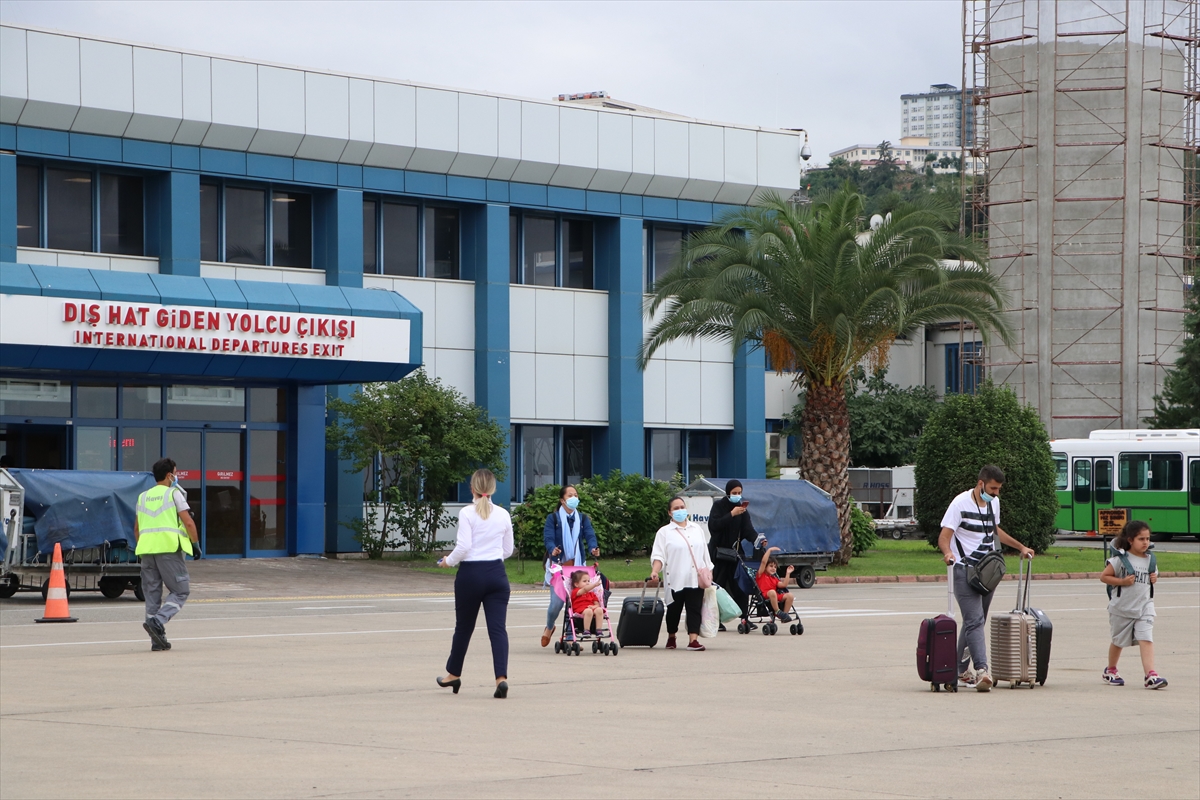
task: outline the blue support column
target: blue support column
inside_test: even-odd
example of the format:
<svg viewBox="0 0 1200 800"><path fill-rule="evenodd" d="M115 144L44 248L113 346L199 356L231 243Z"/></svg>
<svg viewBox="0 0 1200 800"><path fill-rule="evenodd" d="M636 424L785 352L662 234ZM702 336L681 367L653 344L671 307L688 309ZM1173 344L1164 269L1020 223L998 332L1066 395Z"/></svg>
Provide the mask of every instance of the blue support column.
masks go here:
<svg viewBox="0 0 1200 800"><path fill-rule="evenodd" d="M297 399L293 425L295 462L293 468L295 479L295 542L293 554L320 554L327 550L327 529L325 491L326 474L325 421L325 386L297 386L296 393Z"/></svg>
<svg viewBox="0 0 1200 800"><path fill-rule="evenodd" d="M17 253L17 169L16 156L11 153L0 153L0 262L15 262Z"/></svg>
<svg viewBox="0 0 1200 800"><path fill-rule="evenodd" d="M490 416L496 420L509 437L509 465L514 463L511 454L510 324L509 277L509 209L507 205L488 204L468 216L464 234L464 252L473 259L473 264L464 264L463 276L474 275L475 286L475 403L486 408ZM510 506L513 475L506 479L498 484L494 501L505 507Z"/></svg>
<svg viewBox="0 0 1200 800"><path fill-rule="evenodd" d="M327 285L335 286L362 287L364 245L363 240L363 199L361 190L337 189L332 191L320 193L315 197L313 267L325 271Z"/></svg>
<svg viewBox="0 0 1200 800"><path fill-rule="evenodd" d="M150 183L151 192L147 192L147 253L159 257L159 273L200 277L200 187L199 176L193 173L169 172L161 175Z"/></svg>
<svg viewBox="0 0 1200 800"><path fill-rule="evenodd" d="M725 477L765 478L766 449L765 444L765 357L761 348L752 349L744 343L734 356L734 431L720 437L718 444L718 472Z"/></svg>
<svg viewBox="0 0 1200 800"><path fill-rule="evenodd" d="M640 218L623 217L597 225L597 286L609 292L608 340L608 389L609 423L607 431L597 437L596 470L602 475L616 468L626 473L643 474L645 467L643 375L637 364L637 355L642 342L643 264L643 224Z"/></svg>
<svg viewBox="0 0 1200 800"><path fill-rule="evenodd" d="M361 544L354 539L354 530L347 525L353 520L363 518L364 477L362 472L352 470L350 462L338 458L336 451L325 450L320 454L324 482L317 496L325 496L324 517L324 551L330 553L361 552ZM326 397L349 400L358 387L353 385L335 385L317 388L322 390L322 404ZM325 416L322 420L322 435L324 436Z"/></svg>

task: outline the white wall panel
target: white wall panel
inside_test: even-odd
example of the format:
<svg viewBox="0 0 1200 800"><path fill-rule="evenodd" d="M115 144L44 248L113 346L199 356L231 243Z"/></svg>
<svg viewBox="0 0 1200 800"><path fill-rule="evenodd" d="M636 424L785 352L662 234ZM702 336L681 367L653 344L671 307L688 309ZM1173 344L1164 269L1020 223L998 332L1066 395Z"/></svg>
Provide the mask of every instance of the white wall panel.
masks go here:
<svg viewBox="0 0 1200 800"><path fill-rule="evenodd" d="M715 198L723 183L724 169L723 165L724 149L724 140L723 129L719 126L691 123L689 127L689 179L680 194L680 198L709 202Z"/></svg>
<svg viewBox="0 0 1200 800"><path fill-rule="evenodd" d="M608 356L608 293L578 291L573 293L575 300L574 329L574 352L581 356Z"/></svg>
<svg viewBox="0 0 1200 800"><path fill-rule="evenodd" d="M798 395L793 382L793 376L789 373L779 375L771 371L767 371L764 378L765 386L765 419L780 419L791 412L797 401Z"/></svg>
<svg viewBox="0 0 1200 800"><path fill-rule="evenodd" d="M112 136L123 135L133 112L133 69L132 46L82 39L80 43L80 110L72 124L72 131Z"/></svg>
<svg viewBox="0 0 1200 800"><path fill-rule="evenodd" d="M425 88L416 88L416 148L406 168L420 171L443 173L448 171L454 160L459 141L459 104L457 92Z"/></svg>
<svg viewBox="0 0 1200 800"><path fill-rule="evenodd" d="M32 31L28 31L26 37L27 61L27 83L28 99L22 111L19 121L21 125L68 130L80 107L79 42L76 38Z"/></svg>
<svg viewBox="0 0 1200 800"><path fill-rule="evenodd" d="M475 356L474 351L455 350L439 348L436 354L436 360L434 376L464 394L468 402L474 402L474 364Z"/></svg>
<svg viewBox="0 0 1200 800"><path fill-rule="evenodd" d="M458 153L449 170L451 174L483 178L488 176L495 162L498 151L498 98L466 93L459 93Z"/></svg>
<svg viewBox="0 0 1200 800"><path fill-rule="evenodd" d="M521 155L522 105L518 100L499 98L498 103L498 157L487 177L497 180L509 180L519 164Z"/></svg>
<svg viewBox="0 0 1200 800"><path fill-rule="evenodd" d="M700 367L700 378L699 393L701 397L701 412L700 423L704 425L734 425L733 371L732 364L701 362Z"/></svg>
<svg viewBox="0 0 1200 800"><path fill-rule="evenodd" d="M348 83L348 142L339 159L345 163L362 164L369 153L374 139L374 82L367 80L351 78Z"/></svg>
<svg viewBox="0 0 1200 800"><path fill-rule="evenodd" d="M536 391L537 382L536 375L535 355L531 353L512 352L510 356L510 414L513 419L525 419L529 420L537 418Z"/></svg>
<svg viewBox="0 0 1200 800"><path fill-rule="evenodd" d="M126 136L132 138L168 142L172 140L178 131L183 113L183 76L182 57L179 53L139 47L133 49L133 113L125 132Z"/></svg>
<svg viewBox="0 0 1200 800"><path fill-rule="evenodd" d="M368 288L378 285L401 294L422 312L423 327L422 334L423 347L427 349L438 347L435 322L436 316L436 282L417 279L388 278L364 276L364 286Z"/></svg>
<svg viewBox="0 0 1200 800"><path fill-rule="evenodd" d="M648 426L654 424L662 424L666 422L666 361L655 359L648 363L643 374L643 404L644 424Z"/></svg>
<svg viewBox="0 0 1200 800"><path fill-rule="evenodd" d="M732 363L734 359L732 348L729 342L706 337L699 340L699 358L704 361Z"/></svg>
<svg viewBox="0 0 1200 800"><path fill-rule="evenodd" d="M258 109L260 129L256 133L248 150L253 152L290 157L295 155L303 139L305 128L305 77L302 71L259 65L258 70Z"/></svg>
<svg viewBox="0 0 1200 800"><path fill-rule="evenodd" d="M554 105L531 102L522 102L522 124L521 135L522 147L521 162L514 172L512 179L520 182L547 183L553 175L559 158L559 108Z"/></svg>
<svg viewBox="0 0 1200 800"><path fill-rule="evenodd" d="M688 175L689 143L689 124L672 120L654 119L654 175L647 189L648 193L658 196L669 197L678 197L685 185Z"/></svg>
<svg viewBox="0 0 1200 800"><path fill-rule="evenodd" d="M703 388L701 382L701 366L699 362L687 361L666 361L666 423L673 426L701 425L701 398Z"/></svg>
<svg viewBox="0 0 1200 800"><path fill-rule="evenodd" d="M536 326L537 318L536 307L538 291L533 287L513 285L509 289L510 317L510 351L535 353L536 347Z"/></svg>
<svg viewBox="0 0 1200 800"><path fill-rule="evenodd" d="M366 165L398 168L405 168L416 146L416 88L411 86L376 81L374 85L374 109L375 143L365 161Z"/></svg>
<svg viewBox="0 0 1200 800"><path fill-rule="evenodd" d="M304 137L296 153L299 158L333 161L338 160L346 146L349 135L349 79L343 77L311 72L304 74Z"/></svg>
<svg viewBox="0 0 1200 800"><path fill-rule="evenodd" d="M182 57L183 119L173 139L174 143L186 145L198 145L202 143L212 122L212 77L211 58L184 54Z"/></svg>
<svg viewBox="0 0 1200 800"><path fill-rule="evenodd" d="M573 418L574 411L576 387L574 379L574 358L568 355L555 355L540 353L535 355L537 381L535 390L537 414L538 419L568 420Z"/></svg>
<svg viewBox="0 0 1200 800"><path fill-rule="evenodd" d="M440 281L436 284L435 311L435 335L438 347L470 350L474 351L475 343L474 318L474 284L466 281Z"/></svg>
<svg viewBox="0 0 1200 800"><path fill-rule="evenodd" d="M625 115L602 113L598 115L598 139L597 170L587 188L598 191L621 192L628 182L632 168L632 118Z"/></svg>
<svg viewBox="0 0 1200 800"><path fill-rule="evenodd" d="M756 131L731 128L726 128L725 135L724 184L715 197L716 202L731 204L744 204L750 201L757 185L758 171L758 140Z"/></svg>
<svg viewBox="0 0 1200 800"><path fill-rule="evenodd" d="M536 329L535 340L537 353L545 353L570 354L574 352L574 293L552 288L536 288Z"/></svg>
<svg viewBox="0 0 1200 800"><path fill-rule="evenodd" d="M595 174L597 163L598 112L591 109L560 107L559 112L559 166L551 180L551 184L575 188L587 188Z"/></svg>
<svg viewBox="0 0 1200 800"><path fill-rule="evenodd" d="M0 26L0 124L16 124L28 98L26 30Z"/></svg>
<svg viewBox="0 0 1200 800"><path fill-rule="evenodd" d="M654 119L635 116L631 118L632 128L632 151L631 155L632 165L632 172L622 191L639 195L647 190L654 172L654 160L655 136Z"/></svg>
<svg viewBox="0 0 1200 800"><path fill-rule="evenodd" d="M584 421L608 422L608 361L605 357L577 356L574 359L574 383L575 391L573 420Z"/></svg>
<svg viewBox="0 0 1200 800"><path fill-rule="evenodd" d="M797 136L779 133L760 132L756 133L758 138L758 182L760 186L794 191L799 188L799 173L800 161L799 157L800 141Z"/></svg>
<svg viewBox="0 0 1200 800"><path fill-rule="evenodd" d="M203 144L210 147L240 150L248 149L258 127L258 69L256 65L217 59L211 59L212 113L212 123L204 137Z"/></svg>

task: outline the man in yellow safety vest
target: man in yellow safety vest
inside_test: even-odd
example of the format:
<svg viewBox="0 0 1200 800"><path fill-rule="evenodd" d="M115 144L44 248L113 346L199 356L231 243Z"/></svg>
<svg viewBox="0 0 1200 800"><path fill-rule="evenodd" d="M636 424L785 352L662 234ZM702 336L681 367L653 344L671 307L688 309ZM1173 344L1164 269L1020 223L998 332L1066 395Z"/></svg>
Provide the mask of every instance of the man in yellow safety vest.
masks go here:
<svg viewBox="0 0 1200 800"><path fill-rule="evenodd" d="M135 527L136 553L141 562L141 586L145 597L146 617L143 627L151 637L151 651L168 651L172 647L165 634L165 625L182 607L190 592L189 578L184 553L199 559L201 555L197 528L189 512L186 494L177 484L176 463L168 457L155 462L152 469L156 485L138 496ZM164 584L169 592L166 601L161 598Z"/></svg>

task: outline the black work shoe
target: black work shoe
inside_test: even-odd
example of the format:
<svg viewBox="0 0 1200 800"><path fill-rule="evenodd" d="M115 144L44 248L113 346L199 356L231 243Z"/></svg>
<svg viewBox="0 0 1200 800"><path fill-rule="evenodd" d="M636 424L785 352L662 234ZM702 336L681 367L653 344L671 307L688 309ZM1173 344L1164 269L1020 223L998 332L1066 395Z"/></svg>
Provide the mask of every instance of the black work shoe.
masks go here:
<svg viewBox="0 0 1200 800"><path fill-rule="evenodd" d="M719 623L718 630L720 632L724 632L727 630L724 624L723 623Z"/></svg>
<svg viewBox="0 0 1200 800"><path fill-rule="evenodd" d="M165 647L160 645L156 642L152 642L151 652L163 651L167 651L171 649L171 644L168 642Z"/></svg>
<svg viewBox="0 0 1200 800"><path fill-rule="evenodd" d="M143 625L143 627L149 635L153 645L156 645L165 650L170 648L170 644L165 634L165 630L161 622L154 618L149 618Z"/></svg>

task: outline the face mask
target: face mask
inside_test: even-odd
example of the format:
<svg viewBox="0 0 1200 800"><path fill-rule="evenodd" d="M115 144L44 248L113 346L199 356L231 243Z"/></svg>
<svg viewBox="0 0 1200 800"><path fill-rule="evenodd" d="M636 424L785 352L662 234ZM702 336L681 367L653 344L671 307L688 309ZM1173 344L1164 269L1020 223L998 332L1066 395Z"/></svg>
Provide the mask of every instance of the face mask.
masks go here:
<svg viewBox="0 0 1200 800"><path fill-rule="evenodd" d="M566 503L567 508L572 511L576 510L579 504L579 498L574 496L567 498Z"/></svg>
<svg viewBox="0 0 1200 800"><path fill-rule="evenodd" d="M739 494L735 495L730 495L729 498L730 502L735 505L739 505L742 501L742 496Z"/></svg>
<svg viewBox="0 0 1200 800"><path fill-rule="evenodd" d="M996 499L994 496L988 494L981 488L979 491L981 500L985 503L990 503Z"/></svg>
<svg viewBox="0 0 1200 800"><path fill-rule="evenodd" d="M671 512L671 516L674 521L678 523L684 523L687 519L688 513L686 509L677 509Z"/></svg>
<svg viewBox="0 0 1200 800"><path fill-rule="evenodd" d="M170 485L173 487L177 487L179 483L178 480L177 475L172 474L172 480Z"/></svg>

